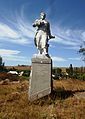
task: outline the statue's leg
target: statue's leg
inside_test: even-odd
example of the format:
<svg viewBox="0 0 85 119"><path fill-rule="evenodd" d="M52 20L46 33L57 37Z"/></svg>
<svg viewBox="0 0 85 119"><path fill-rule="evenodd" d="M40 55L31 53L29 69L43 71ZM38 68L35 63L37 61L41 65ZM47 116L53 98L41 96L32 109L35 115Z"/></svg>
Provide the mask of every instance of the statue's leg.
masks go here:
<svg viewBox="0 0 85 119"><path fill-rule="evenodd" d="M37 43L38 54L41 54L40 42L40 38L41 38L39 31L36 36L36 45Z"/></svg>
<svg viewBox="0 0 85 119"><path fill-rule="evenodd" d="M41 54L40 50L38 48L38 54Z"/></svg>
<svg viewBox="0 0 85 119"><path fill-rule="evenodd" d="M42 36L42 54L47 54L46 46L47 42L46 44L47 37L46 33L43 33Z"/></svg>
<svg viewBox="0 0 85 119"><path fill-rule="evenodd" d="M47 54L46 49L47 48L43 48L43 54L47 55L45 54Z"/></svg>

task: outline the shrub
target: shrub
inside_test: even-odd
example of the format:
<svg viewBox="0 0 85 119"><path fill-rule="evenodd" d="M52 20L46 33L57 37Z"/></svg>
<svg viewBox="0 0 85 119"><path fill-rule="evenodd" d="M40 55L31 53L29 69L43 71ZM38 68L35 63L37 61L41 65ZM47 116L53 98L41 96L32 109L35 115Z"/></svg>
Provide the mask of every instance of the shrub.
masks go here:
<svg viewBox="0 0 85 119"><path fill-rule="evenodd" d="M85 80L85 74L81 74L79 77L80 80Z"/></svg>
<svg viewBox="0 0 85 119"><path fill-rule="evenodd" d="M10 74L9 72L9 74L5 72L1 72L0 75L0 80L10 79L8 80L13 81L18 81L19 79L20 78L16 75Z"/></svg>
<svg viewBox="0 0 85 119"><path fill-rule="evenodd" d="M30 70L25 70L23 74L23 76L25 76L29 77L30 75Z"/></svg>

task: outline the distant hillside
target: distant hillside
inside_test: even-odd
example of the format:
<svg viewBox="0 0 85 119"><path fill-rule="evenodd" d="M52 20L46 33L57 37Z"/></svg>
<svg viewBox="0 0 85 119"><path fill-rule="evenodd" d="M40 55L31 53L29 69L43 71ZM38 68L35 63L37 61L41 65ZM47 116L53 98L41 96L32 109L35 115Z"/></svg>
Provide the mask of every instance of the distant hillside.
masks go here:
<svg viewBox="0 0 85 119"><path fill-rule="evenodd" d="M7 69L12 69L13 68L19 70L30 70L31 68L31 66L22 65L20 66L6 66Z"/></svg>
<svg viewBox="0 0 85 119"><path fill-rule="evenodd" d="M14 68L18 70L30 70L31 68L31 66L23 65L19 65L21 66L6 66L7 69L11 69ZM57 68L61 68L62 70L62 72L66 72L66 68L69 68L67 67L53 67L56 69Z"/></svg>

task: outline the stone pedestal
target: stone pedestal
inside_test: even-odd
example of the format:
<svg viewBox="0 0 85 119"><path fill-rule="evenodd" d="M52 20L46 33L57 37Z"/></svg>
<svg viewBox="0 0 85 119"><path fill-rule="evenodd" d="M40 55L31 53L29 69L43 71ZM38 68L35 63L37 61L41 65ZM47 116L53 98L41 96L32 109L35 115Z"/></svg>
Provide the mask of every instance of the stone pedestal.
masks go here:
<svg viewBox="0 0 85 119"><path fill-rule="evenodd" d="M51 58L45 57L36 57L32 58L32 66L30 78L29 85L29 100L32 101L38 99L47 95L51 93L52 83L52 62Z"/></svg>

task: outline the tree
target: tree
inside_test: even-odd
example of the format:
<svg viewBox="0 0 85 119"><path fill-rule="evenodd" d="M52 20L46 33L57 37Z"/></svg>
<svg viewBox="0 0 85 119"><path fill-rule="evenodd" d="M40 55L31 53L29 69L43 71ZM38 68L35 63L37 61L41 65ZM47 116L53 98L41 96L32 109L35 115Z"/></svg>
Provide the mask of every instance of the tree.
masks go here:
<svg viewBox="0 0 85 119"><path fill-rule="evenodd" d="M5 62L4 64L2 57L0 55L0 72L4 72L5 71L6 73L7 70L5 66L4 67Z"/></svg>
<svg viewBox="0 0 85 119"><path fill-rule="evenodd" d="M57 68L57 73L60 77L62 73L62 70L59 68Z"/></svg>
<svg viewBox="0 0 85 119"><path fill-rule="evenodd" d="M79 53L81 54L82 58L82 59L85 63L85 40L83 44L83 45L80 46Z"/></svg>
<svg viewBox="0 0 85 119"><path fill-rule="evenodd" d="M73 74L73 68L71 63L69 68L70 72L69 71L71 77Z"/></svg>
<svg viewBox="0 0 85 119"><path fill-rule="evenodd" d="M2 57L0 55L0 65L1 67L3 63L2 62Z"/></svg>
<svg viewBox="0 0 85 119"><path fill-rule="evenodd" d="M66 72L68 73L70 78L74 77L73 76L73 67L71 63L69 68L66 68Z"/></svg>

